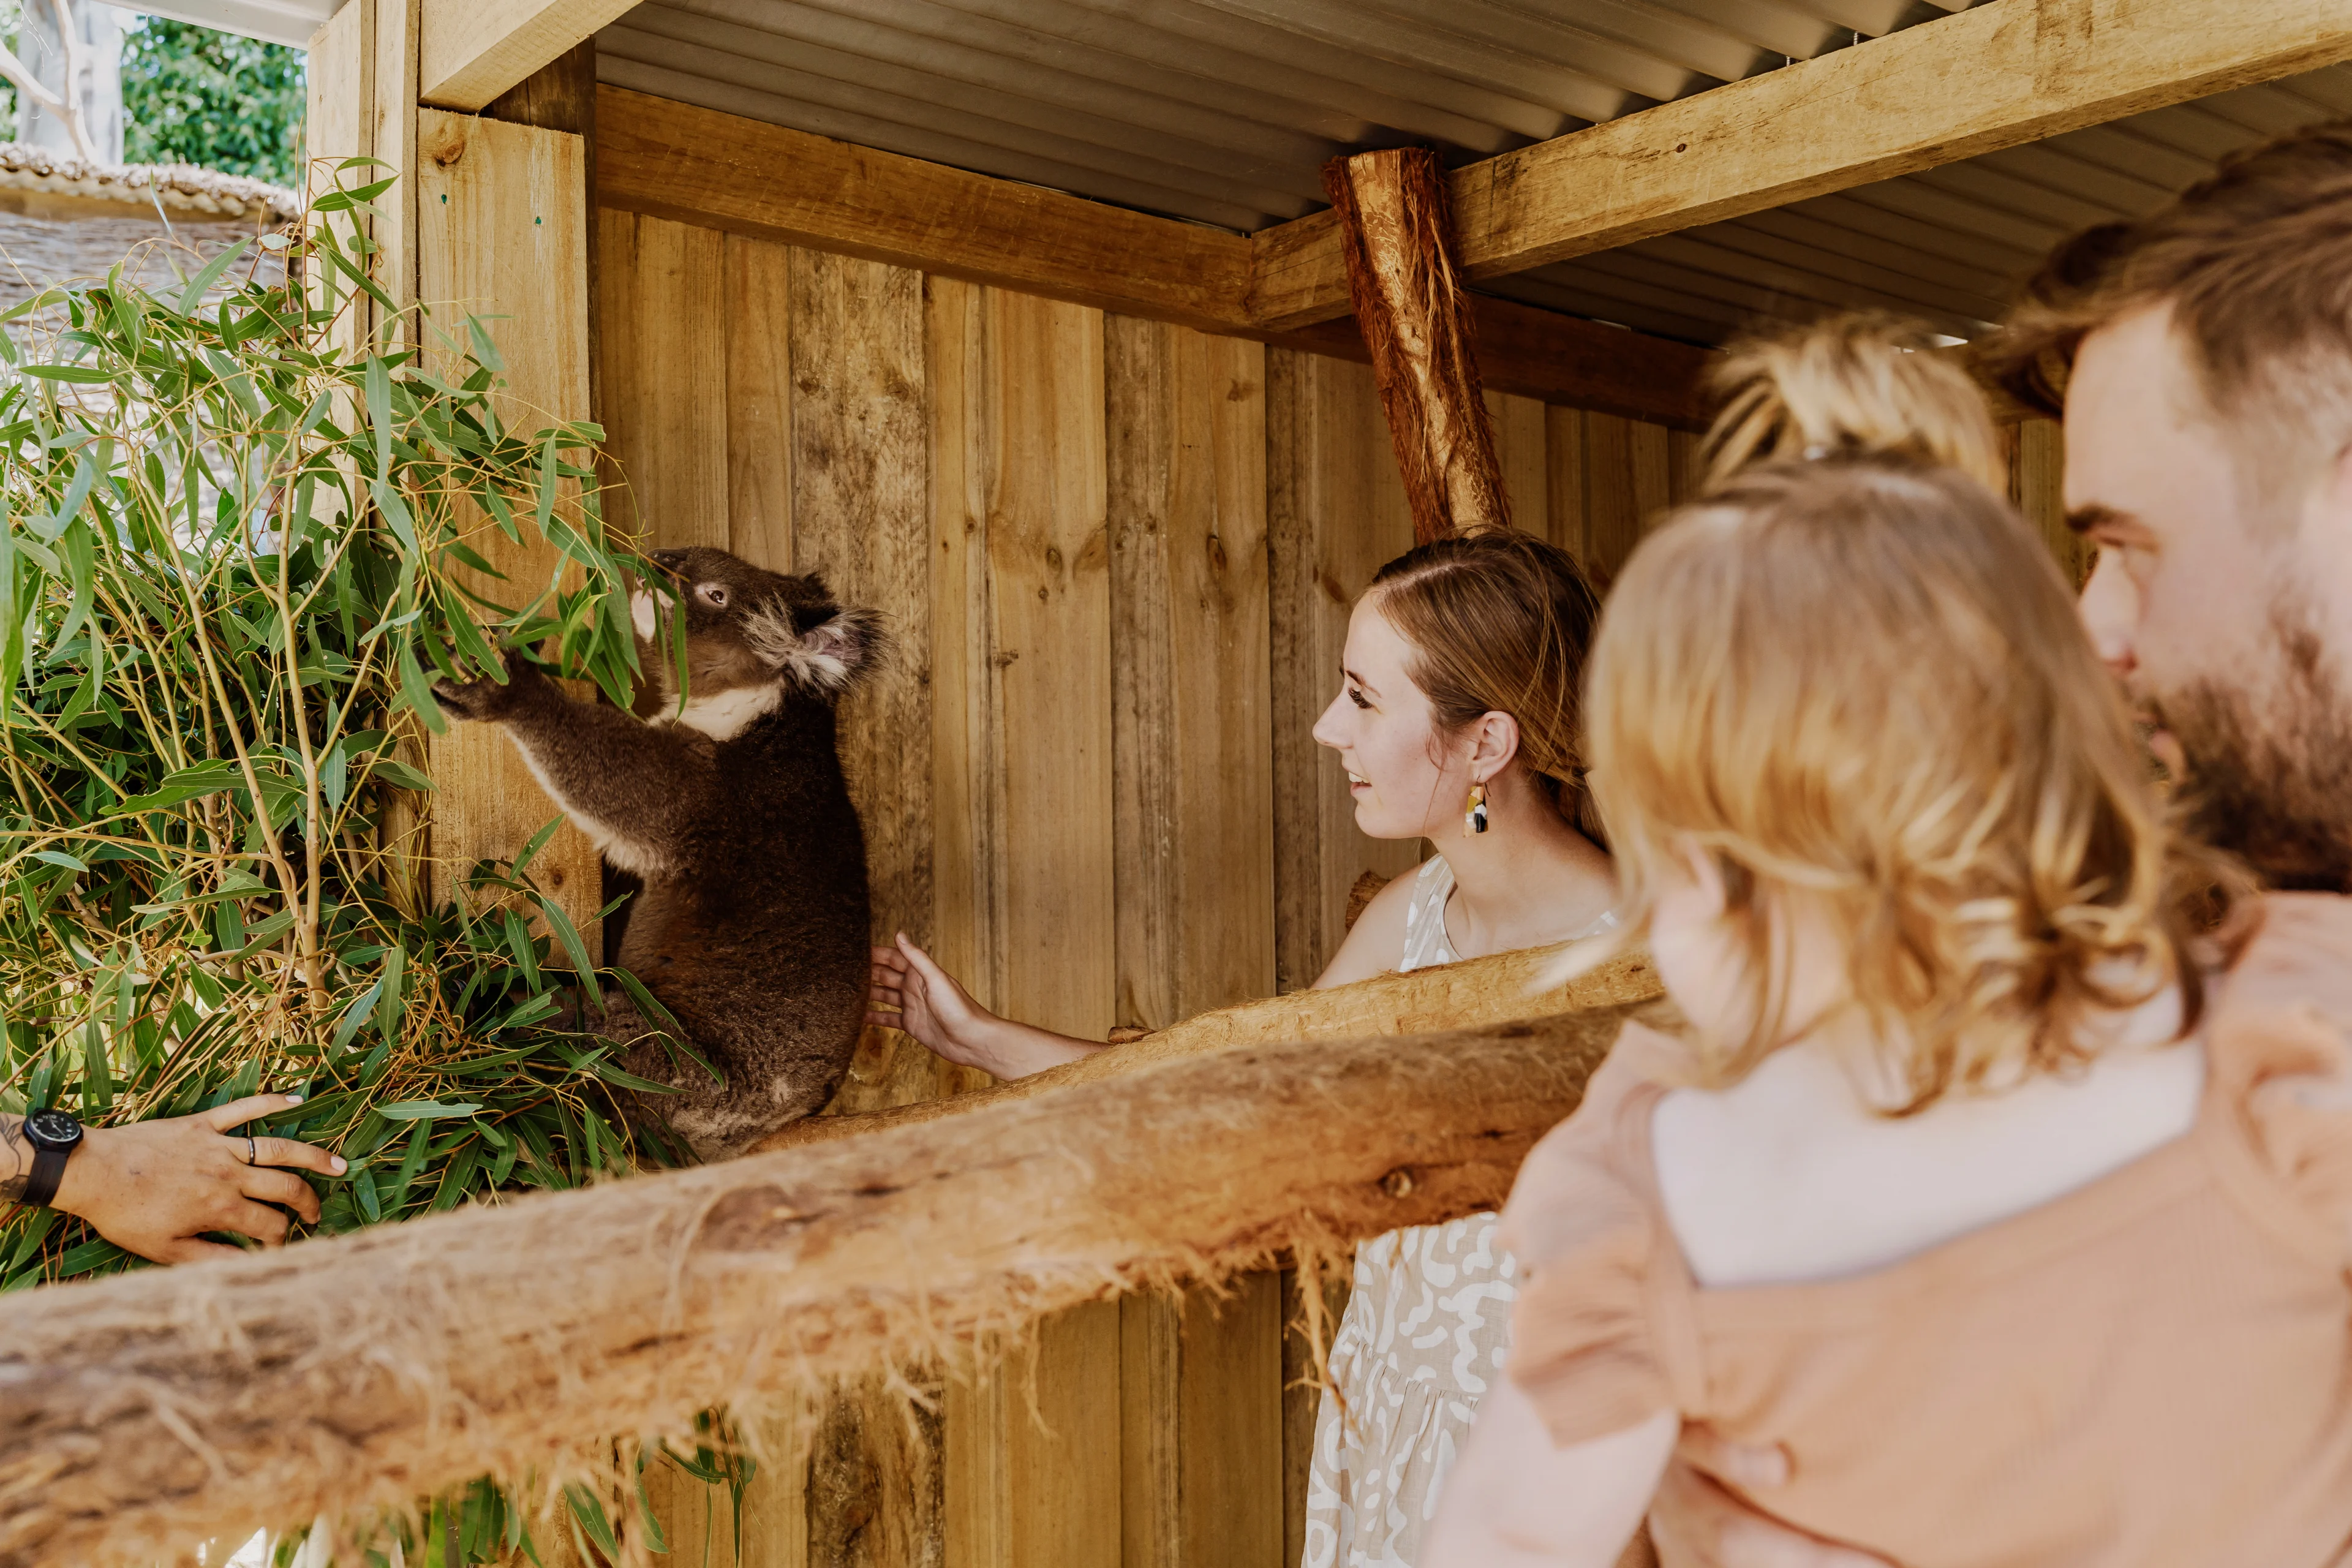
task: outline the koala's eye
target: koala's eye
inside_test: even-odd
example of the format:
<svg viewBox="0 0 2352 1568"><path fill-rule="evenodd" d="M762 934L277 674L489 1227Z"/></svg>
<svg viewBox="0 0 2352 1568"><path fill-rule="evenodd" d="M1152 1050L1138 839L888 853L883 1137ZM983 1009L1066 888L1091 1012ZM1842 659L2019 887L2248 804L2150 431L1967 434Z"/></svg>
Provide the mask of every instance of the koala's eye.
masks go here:
<svg viewBox="0 0 2352 1568"><path fill-rule="evenodd" d="M697 585L695 589L696 596L707 605L714 608L725 609L730 600L729 592L725 585L716 583L704 583Z"/></svg>

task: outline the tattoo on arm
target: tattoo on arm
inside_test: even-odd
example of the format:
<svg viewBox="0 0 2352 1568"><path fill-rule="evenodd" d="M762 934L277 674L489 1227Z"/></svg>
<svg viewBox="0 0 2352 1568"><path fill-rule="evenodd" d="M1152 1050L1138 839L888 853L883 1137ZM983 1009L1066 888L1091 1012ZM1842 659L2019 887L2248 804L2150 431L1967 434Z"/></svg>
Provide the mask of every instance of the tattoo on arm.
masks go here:
<svg viewBox="0 0 2352 1568"><path fill-rule="evenodd" d="M21 1202L30 1180L34 1152L22 1134L22 1118L0 1115L0 1206L12 1206Z"/></svg>

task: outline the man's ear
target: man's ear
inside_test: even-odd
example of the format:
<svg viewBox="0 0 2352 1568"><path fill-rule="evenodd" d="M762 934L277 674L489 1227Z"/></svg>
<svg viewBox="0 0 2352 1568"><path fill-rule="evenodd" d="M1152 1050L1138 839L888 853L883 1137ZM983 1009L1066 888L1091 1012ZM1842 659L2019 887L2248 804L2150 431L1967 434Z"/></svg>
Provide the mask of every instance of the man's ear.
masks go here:
<svg viewBox="0 0 2352 1568"><path fill-rule="evenodd" d="M746 622L746 635L754 651L768 664L814 693L830 696L843 693L878 668L887 651L887 637L880 614L863 608L842 609L803 631L795 631L788 606L756 614Z"/></svg>

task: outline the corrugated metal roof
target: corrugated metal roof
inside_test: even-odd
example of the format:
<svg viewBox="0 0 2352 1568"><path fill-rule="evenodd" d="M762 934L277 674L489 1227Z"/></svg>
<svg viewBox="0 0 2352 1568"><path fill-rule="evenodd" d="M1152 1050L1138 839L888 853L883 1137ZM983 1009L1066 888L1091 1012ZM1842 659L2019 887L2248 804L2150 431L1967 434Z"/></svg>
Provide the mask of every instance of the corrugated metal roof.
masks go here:
<svg viewBox="0 0 2352 1568"><path fill-rule="evenodd" d="M1454 162L1469 162L1968 7L1974 0L648 0L597 36L599 78L613 84L955 166L1248 232L1320 208L1319 167L1335 153L1412 143L1435 144Z"/></svg>
<svg viewBox="0 0 2352 1568"><path fill-rule="evenodd" d="M2000 315L2010 290L2058 239L2092 223L2141 216L2209 172L2222 154L2297 126L2352 113L2352 66L2339 66L2279 82L2227 92L2017 148L1530 271L1486 284L1494 293L1694 342L1716 342L1755 318L1812 314L1826 306L1879 307L1917 315L1955 338L1975 337Z"/></svg>
<svg viewBox="0 0 2352 1568"><path fill-rule="evenodd" d="M967 169L1248 233L1321 208L1319 168L1331 155L1381 146L1433 142L1451 162L1466 163L1966 9L1977 0L647 0L598 36L598 75L608 83ZM2352 110L2352 67L2338 67L1488 282L1496 294L1692 342L1717 343L1748 320L1863 305L1912 312L1957 338L1977 335L2053 241L2087 223L2143 213L2210 169L2218 156L2277 131Z"/></svg>

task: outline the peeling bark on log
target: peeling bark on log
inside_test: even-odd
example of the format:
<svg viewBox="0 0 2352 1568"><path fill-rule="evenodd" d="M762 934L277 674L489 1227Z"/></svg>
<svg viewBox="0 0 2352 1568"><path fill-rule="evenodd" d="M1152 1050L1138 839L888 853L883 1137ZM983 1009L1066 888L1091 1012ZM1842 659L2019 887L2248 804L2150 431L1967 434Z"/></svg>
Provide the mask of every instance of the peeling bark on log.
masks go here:
<svg viewBox="0 0 2352 1568"><path fill-rule="evenodd" d="M562 1475L618 1435L684 1433L694 1412L723 1403L743 1413L818 1381L968 1347L978 1336L1133 1288L1227 1278L1297 1247L1326 1250L1402 1226L1438 1222L1498 1204L1532 1142L1571 1110L1629 1009L1614 1007L1430 1036L1238 1047L1002 1101L951 1119L226 1260L25 1292L0 1306L0 1564L147 1563L257 1527L411 1500L483 1473Z"/></svg>
<svg viewBox="0 0 2352 1568"><path fill-rule="evenodd" d="M865 1114L803 1119L773 1133L753 1151L764 1152L966 1114L992 1105L1049 1094L1069 1085L1099 1081L1166 1062L1240 1047L1300 1040L1393 1036L1499 1023L1570 1008L1592 1009L1650 1002L1663 994L1645 952L1625 955L1549 992L1538 992L1537 978L1561 950L1548 946L1381 976L1343 986L1262 999L1205 1013L1160 1031L1121 1041L1088 1058L987 1089L944 1100L895 1107Z"/></svg>
<svg viewBox="0 0 2352 1568"><path fill-rule="evenodd" d="M1434 152L1403 148L1331 160L1324 168L1324 184L1339 222L1354 314L1370 356L1413 517L1416 542L1510 527L1511 517L1475 358L1469 301L1455 268L1446 181Z"/></svg>

